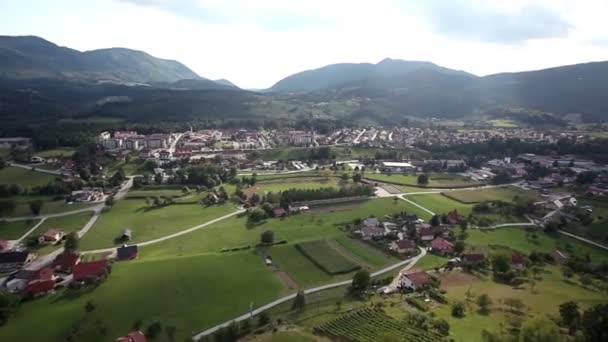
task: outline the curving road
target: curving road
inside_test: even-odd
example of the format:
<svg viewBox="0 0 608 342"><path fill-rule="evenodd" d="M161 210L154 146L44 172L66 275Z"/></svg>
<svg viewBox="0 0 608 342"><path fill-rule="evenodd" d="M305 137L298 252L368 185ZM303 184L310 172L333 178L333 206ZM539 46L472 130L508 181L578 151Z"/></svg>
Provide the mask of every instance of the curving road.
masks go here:
<svg viewBox="0 0 608 342"><path fill-rule="evenodd" d="M213 333L222 328L227 326L233 322L237 322L242 321L258 314L264 311L288 301L294 299L297 293L294 293L271 302L247 313L203 331L193 336L195 341L200 339L205 336ZM420 259L426 255L426 249L419 247L421 253L414 257L407 259L395 264L375 272L370 275L373 277L378 276L403 266L406 265L404 270L407 270L414 266ZM333 288L344 286L351 284L352 280L347 280L304 290L305 295Z"/></svg>

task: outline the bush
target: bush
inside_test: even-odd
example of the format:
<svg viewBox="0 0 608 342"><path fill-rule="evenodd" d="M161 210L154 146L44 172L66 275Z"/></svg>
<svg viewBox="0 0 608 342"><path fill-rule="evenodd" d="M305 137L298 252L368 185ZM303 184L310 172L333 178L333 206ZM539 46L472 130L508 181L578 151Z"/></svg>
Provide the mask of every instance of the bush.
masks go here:
<svg viewBox="0 0 608 342"><path fill-rule="evenodd" d="M460 318L465 317L466 315L466 310L465 305L461 302L457 302L452 305L451 313L453 317Z"/></svg>
<svg viewBox="0 0 608 342"><path fill-rule="evenodd" d="M406 298L406 302L411 305L420 310L425 312L428 311L428 307L425 303L418 299L409 297L411 298Z"/></svg>

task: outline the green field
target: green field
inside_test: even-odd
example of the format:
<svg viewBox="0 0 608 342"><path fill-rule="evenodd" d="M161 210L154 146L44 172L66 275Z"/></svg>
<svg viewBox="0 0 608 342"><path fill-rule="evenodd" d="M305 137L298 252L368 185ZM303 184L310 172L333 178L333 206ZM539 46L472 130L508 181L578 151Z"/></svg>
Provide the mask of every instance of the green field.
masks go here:
<svg viewBox="0 0 608 342"><path fill-rule="evenodd" d="M326 179L320 178L295 178L297 179L274 180L257 182L253 187L245 188L244 192L248 194L256 193L263 194L267 192L279 192L294 189L316 189L330 187L338 187L338 180L335 178Z"/></svg>
<svg viewBox="0 0 608 342"><path fill-rule="evenodd" d="M301 288L305 288L330 282L335 278L333 277L322 270L313 263L292 245L288 245L284 246L274 246L267 251L267 254L272 257L273 261L281 271L286 272Z"/></svg>
<svg viewBox="0 0 608 342"><path fill-rule="evenodd" d="M296 244L295 246L302 254L308 258L315 264L323 270L332 275L349 273L362 267L341 254L335 249L325 240L317 240L315 241L309 241Z"/></svg>
<svg viewBox="0 0 608 342"><path fill-rule="evenodd" d="M0 170L0 184L17 184L24 188L30 189L35 186L45 185L55 180L56 176L44 173L16 167L6 167Z"/></svg>
<svg viewBox="0 0 608 342"><path fill-rule="evenodd" d="M492 188L477 190L464 190L444 192L443 195L451 199L467 204L471 204L486 201L494 201L499 200L507 202L512 202L515 196L516 196L534 201L539 201L539 196L533 191L529 191L513 186L507 186L509 187Z"/></svg>
<svg viewBox="0 0 608 342"><path fill-rule="evenodd" d="M483 183L475 181L465 177L455 174L429 174L429 183L426 185L418 185L417 181L418 179L418 175L410 174L382 174L366 173L364 178L377 181L409 186L435 188L467 187L483 185Z"/></svg>
<svg viewBox="0 0 608 342"><path fill-rule="evenodd" d="M196 202L179 202L171 205L155 208L146 205L145 200L141 199L126 199L117 202L111 210L102 214L96 223L81 241L81 250L89 250L113 246L116 244L114 240L120 235L123 229L128 228L133 231L132 242L140 242L157 238L204 223L209 220L219 217L234 211L231 204L202 206Z"/></svg>
<svg viewBox="0 0 608 342"><path fill-rule="evenodd" d="M472 205L459 202L446 197L441 194L422 194L420 195L415 195L407 196L407 200L408 199L420 205L437 214L446 213L455 209L461 214L466 216L470 213L472 209Z"/></svg>
<svg viewBox="0 0 608 342"><path fill-rule="evenodd" d="M38 223L38 220L34 220L30 221L26 220L10 222L0 222L0 239L5 240L14 240L19 238L35 225Z"/></svg>
<svg viewBox="0 0 608 342"><path fill-rule="evenodd" d="M7 199L15 200L17 204L15 211L5 216L10 217L14 217L31 216L32 214L29 204L29 202L36 200L41 200L44 202L41 211L41 215L67 212L81 209L95 206L100 203L66 203L64 199L55 200L51 197L47 196L14 196Z"/></svg>
<svg viewBox="0 0 608 342"><path fill-rule="evenodd" d="M404 211L416 213L427 220L429 215L419 209L404 201L395 201L387 198L316 207L309 211L290 216L284 219L269 219L256 226L249 226L245 217L233 217L214 224L204 229L157 244L143 247L141 251L142 256L149 257L160 257L191 254L210 253L215 253L225 248L256 244L260 238L260 234L265 230L273 230L275 234L275 240L287 239L290 243L320 239L329 239L342 236L346 234L338 229L346 223L351 223L357 218L364 218L374 215L379 217L389 214ZM94 227L89 234L93 233Z"/></svg>
<svg viewBox="0 0 608 342"><path fill-rule="evenodd" d="M592 207L591 217L593 218L593 222L588 225L584 225L581 223L576 223L574 222L569 224L563 229L573 234L585 237L608 246L608 229L606 228L608 225L608 201L588 198L579 198L578 202L578 206L589 205Z"/></svg>
<svg viewBox="0 0 608 342"><path fill-rule="evenodd" d="M309 155L307 148L286 147L257 151L260 159L269 161L282 160L305 160ZM331 153L335 158L337 160L347 160L365 158L374 158L377 151L382 151L382 149L376 148L346 147L335 146L331 146Z"/></svg>
<svg viewBox="0 0 608 342"><path fill-rule="evenodd" d="M58 147L58 148L47 150L39 151L35 153L35 155L44 158L48 158L52 157L59 158L67 158L71 157L75 153L75 149L71 147Z"/></svg>
<svg viewBox="0 0 608 342"><path fill-rule="evenodd" d="M429 253L428 253L418 261L415 266L416 269L425 270L431 270L437 267L441 267L446 265L449 259Z"/></svg>
<svg viewBox="0 0 608 342"><path fill-rule="evenodd" d="M63 230L66 235L79 230L83 228L90 219L92 215L92 212L84 212L76 214L60 217L46 219L40 226L29 235L29 237L36 237L44 233L50 229L58 229ZM37 254L47 254L55 250L61 246L58 245L41 245L34 249Z"/></svg>
<svg viewBox="0 0 608 342"><path fill-rule="evenodd" d="M134 320L141 319L145 325L159 319L165 327L172 325L177 328L176 341L182 341L192 333L247 312L251 302L257 307L278 297L282 292L282 286L273 273L265 267L262 259L250 252L220 255L197 256L148 261L144 260L116 263L108 280L100 286L89 292L78 295L51 295L23 304L7 325L0 327L0 336L6 341L63 341L74 325L78 324L84 331L79 338L84 341L108 341L131 331ZM108 333L103 337L91 328L98 318L106 328ZM97 306L91 314L84 311L85 303L90 300ZM35 322L44 322L43 329L23 329Z"/></svg>
<svg viewBox="0 0 608 342"><path fill-rule="evenodd" d="M387 253L375 247L371 246L360 240L348 237L349 236L341 236L334 239L337 244L362 261L362 266L368 265L374 268L378 268L399 262L399 260Z"/></svg>

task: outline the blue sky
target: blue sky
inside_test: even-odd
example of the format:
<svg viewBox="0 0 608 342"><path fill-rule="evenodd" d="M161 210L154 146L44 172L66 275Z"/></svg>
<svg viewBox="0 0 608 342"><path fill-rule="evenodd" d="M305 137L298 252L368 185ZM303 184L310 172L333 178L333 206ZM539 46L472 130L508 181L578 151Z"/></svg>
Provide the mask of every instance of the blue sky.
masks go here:
<svg viewBox="0 0 608 342"><path fill-rule="evenodd" d="M512 0L508 1L458 0L376 0L370 1L342 0L81 0L0 0L0 35L37 35L61 45L84 51L98 48L121 47L143 50L157 57L179 60L202 76L213 79L226 78L245 88L265 88L291 73L339 62L378 62L386 57L410 60L428 60L447 67L464 70L480 75L506 71L521 71L591 61L608 60L608 26L604 22L608 7L607 0Z"/></svg>

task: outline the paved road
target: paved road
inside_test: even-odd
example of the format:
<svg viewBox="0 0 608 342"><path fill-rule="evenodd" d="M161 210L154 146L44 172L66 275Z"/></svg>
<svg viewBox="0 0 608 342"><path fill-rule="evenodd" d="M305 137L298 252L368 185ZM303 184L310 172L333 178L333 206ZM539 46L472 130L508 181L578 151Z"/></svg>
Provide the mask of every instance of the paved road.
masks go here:
<svg viewBox="0 0 608 342"><path fill-rule="evenodd" d="M218 222L234 216L246 211L243 208L234 212L211 220L197 226L192 227L188 229L171 234L157 239L150 240L143 242L137 243L138 246L145 246L157 243L171 239L201 229ZM106 248L80 252L83 254L92 254L113 252L117 248L112 247L110 248Z"/></svg>
<svg viewBox="0 0 608 342"><path fill-rule="evenodd" d="M608 250L608 246L603 245L585 238L566 232L565 231L559 230L559 233L586 243L593 245L604 250Z"/></svg>
<svg viewBox="0 0 608 342"><path fill-rule="evenodd" d="M46 217L43 217L38 223L25 233L19 238L18 239L13 241L13 246L19 244L41 225L46 221Z"/></svg>
<svg viewBox="0 0 608 342"><path fill-rule="evenodd" d="M276 300L260 307L246 314L244 314L233 319L220 324L196 334L193 338L196 341L207 335L211 334L223 327L227 326L233 322L237 322L242 321L283 303L294 299L297 293L295 293ZM370 275L373 277L389 272L400 267L405 266L404 270L407 270L414 266L420 259L426 255L426 249L420 247L421 253L413 258L407 259L395 264L373 273ZM347 280L304 290L305 295L333 288L350 285L353 280Z"/></svg>

